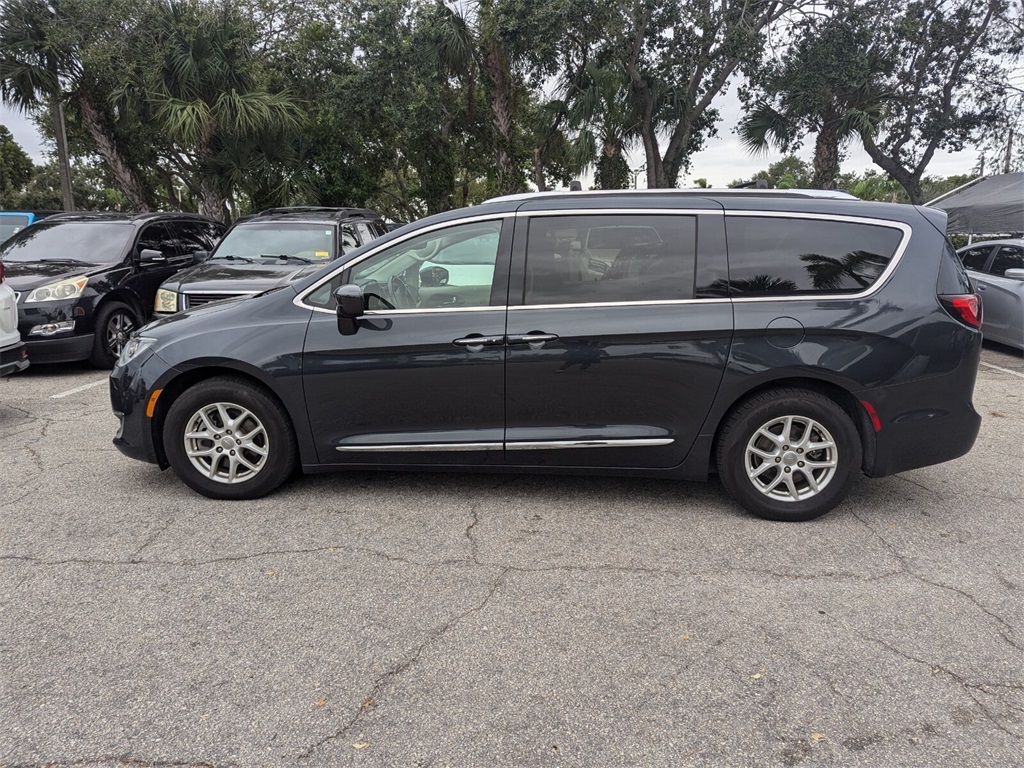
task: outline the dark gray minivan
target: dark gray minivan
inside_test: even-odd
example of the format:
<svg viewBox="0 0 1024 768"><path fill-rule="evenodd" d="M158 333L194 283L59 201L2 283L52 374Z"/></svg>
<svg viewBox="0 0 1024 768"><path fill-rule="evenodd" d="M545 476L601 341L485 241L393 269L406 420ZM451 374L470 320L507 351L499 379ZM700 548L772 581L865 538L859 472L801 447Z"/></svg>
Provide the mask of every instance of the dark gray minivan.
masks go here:
<svg viewBox="0 0 1024 768"><path fill-rule="evenodd" d="M971 449L981 422L971 403L981 345L980 303L944 234L945 213L933 209L858 201L840 193L654 190L598 193L547 193L513 196L424 219L350 253L306 279L257 296L201 308L147 325L129 343L111 377L112 405L121 424L113 443L126 455L173 469L189 487L214 498L249 499L271 492L300 466L305 472L376 468L620 474L695 480L717 472L733 498L756 515L779 520L807 520L842 502L860 473L874 477L954 459Z"/></svg>

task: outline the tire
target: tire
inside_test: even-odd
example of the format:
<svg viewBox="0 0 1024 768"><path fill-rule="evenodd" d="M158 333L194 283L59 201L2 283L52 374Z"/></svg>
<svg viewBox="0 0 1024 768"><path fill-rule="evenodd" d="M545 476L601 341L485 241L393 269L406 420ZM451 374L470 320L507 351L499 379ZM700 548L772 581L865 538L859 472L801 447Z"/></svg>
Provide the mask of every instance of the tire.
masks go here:
<svg viewBox="0 0 1024 768"><path fill-rule="evenodd" d="M264 389L248 380L231 377L218 377L198 383L181 394L170 407L164 425L162 438L166 455L176 475L192 489L209 498L235 500L260 498L275 490L292 474L298 464L295 433L287 413L281 404Z"/></svg>
<svg viewBox="0 0 1024 768"><path fill-rule="evenodd" d="M846 497L861 468L862 448L859 434L849 415L833 400L815 391L787 388L764 392L743 403L726 421L719 438L716 459L720 477L729 494L746 510L765 519L793 522L810 520L825 514ZM808 449L808 440L816 446Z"/></svg>
<svg viewBox="0 0 1024 768"><path fill-rule="evenodd" d="M90 362L94 367L105 369L113 368L123 347L127 342L132 333L141 326L135 312L129 305L115 301L110 301L101 305L94 323L95 333Z"/></svg>

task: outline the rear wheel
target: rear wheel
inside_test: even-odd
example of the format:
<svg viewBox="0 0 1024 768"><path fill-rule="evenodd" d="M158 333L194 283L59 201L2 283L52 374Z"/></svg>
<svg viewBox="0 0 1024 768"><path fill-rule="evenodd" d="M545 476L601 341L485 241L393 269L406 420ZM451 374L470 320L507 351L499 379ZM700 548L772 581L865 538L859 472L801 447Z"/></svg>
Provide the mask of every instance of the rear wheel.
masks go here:
<svg viewBox="0 0 1024 768"><path fill-rule="evenodd" d="M164 425L163 440L167 457L176 475L192 489L210 498L225 499L250 499L262 497L277 488L293 471L298 463L294 431L284 408L265 390L245 379L219 377L204 381L190 388L177 398L170 408Z"/></svg>
<svg viewBox="0 0 1024 768"><path fill-rule="evenodd" d="M729 494L747 510L763 518L785 521L809 520L826 513L846 497L861 467L862 448L859 433L847 413L831 399L814 391L795 389L778 389L757 395L742 405L729 417L720 436L716 458L719 474Z"/></svg>
<svg viewBox="0 0 1024 768"><path fill-rule="evenodd" d="M89 361L94 367L108 369L113 368L124 346L134 331L138 329L139 322L133 309L126 304L113 300L102 305L96 316L93 349Z"/></svg>

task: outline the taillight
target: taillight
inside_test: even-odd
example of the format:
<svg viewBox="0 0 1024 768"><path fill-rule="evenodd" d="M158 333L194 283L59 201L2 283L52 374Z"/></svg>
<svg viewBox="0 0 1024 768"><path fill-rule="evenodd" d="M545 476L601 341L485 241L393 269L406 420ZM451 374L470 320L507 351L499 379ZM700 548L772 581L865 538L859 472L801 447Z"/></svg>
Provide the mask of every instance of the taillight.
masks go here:
<svg viewBox="0 0 1024 768"><path fill-rule="evenodd" d="M983 310L981 298L976 293L956 296L939 296L940 301L949 314L955 318L974 328L980 328L982 324Z"/></svg>
<svg viewBox="0 0 1024 768"><path fill-rule="evenodd" d="M4 279L5 269L2 261L0 261L0 283L2 283Z"/></svg>

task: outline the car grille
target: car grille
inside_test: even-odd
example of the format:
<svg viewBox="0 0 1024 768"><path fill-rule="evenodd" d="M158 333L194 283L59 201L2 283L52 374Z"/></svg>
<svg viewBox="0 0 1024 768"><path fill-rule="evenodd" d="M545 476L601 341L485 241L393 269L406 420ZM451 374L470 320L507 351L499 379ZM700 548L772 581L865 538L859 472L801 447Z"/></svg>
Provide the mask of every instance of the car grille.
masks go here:
<svg viewBox="0 0 1024 768"><path fill-rule="evenodd" d="M189 309L204 305L216 301L250 295L247 293L184 293L184 309Z"/></svg>

